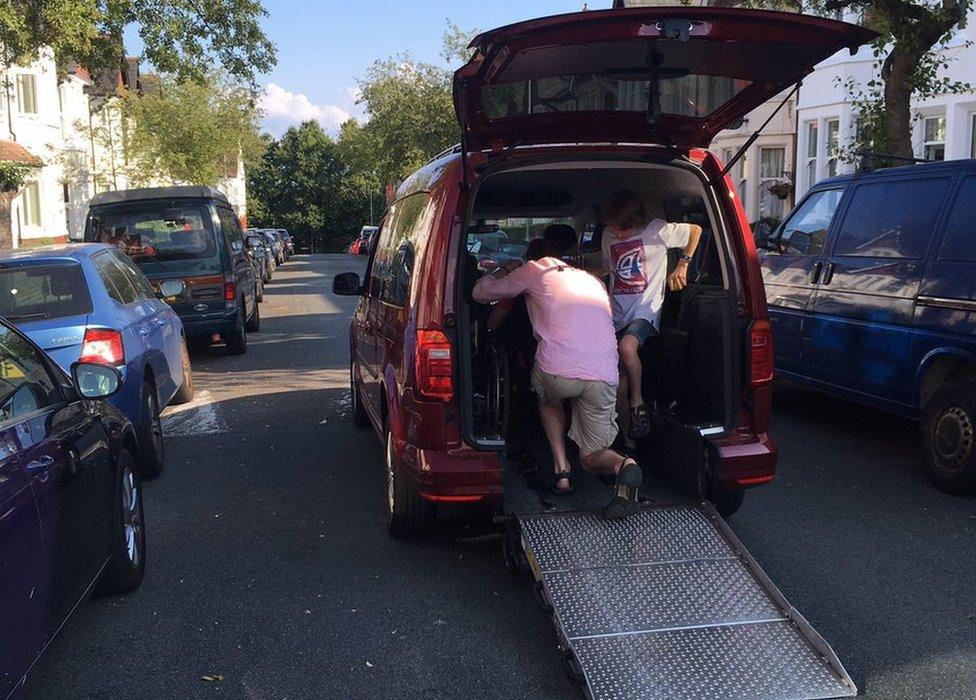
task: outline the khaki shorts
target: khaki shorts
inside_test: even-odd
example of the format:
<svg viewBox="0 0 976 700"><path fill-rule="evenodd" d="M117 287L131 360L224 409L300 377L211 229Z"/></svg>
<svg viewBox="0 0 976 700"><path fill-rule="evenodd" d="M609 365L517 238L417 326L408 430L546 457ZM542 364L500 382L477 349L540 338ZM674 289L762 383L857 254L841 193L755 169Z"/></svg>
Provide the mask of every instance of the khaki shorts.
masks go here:
<svg viewBox="0 0 976 700"><path fill-rule="evenodd" d="M617 386L605 382L563 378L543 371L536 366L532 370L531 383L533 388L541 401L548 404L558 404L567 399L572 399L572 424L568 434L571 440L578 445L581 456L586 456L608 447L615 441L618 431L616 416L616 404Z"/></svg>

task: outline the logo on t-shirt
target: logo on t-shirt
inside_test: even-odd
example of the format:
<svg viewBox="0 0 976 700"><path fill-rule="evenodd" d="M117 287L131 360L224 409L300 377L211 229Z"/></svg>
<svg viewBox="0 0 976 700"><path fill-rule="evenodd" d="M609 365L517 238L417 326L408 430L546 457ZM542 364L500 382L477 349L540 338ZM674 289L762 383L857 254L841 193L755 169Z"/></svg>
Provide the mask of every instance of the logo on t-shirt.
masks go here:
<svg viewBox="0 0 976 700"><path fill-rule="evenodd" d="M645 248L643 240L639 237L614 244L610 248L611 257L613 268L613 294L639 294L645 291L649 283L645 257Z"/></svg>

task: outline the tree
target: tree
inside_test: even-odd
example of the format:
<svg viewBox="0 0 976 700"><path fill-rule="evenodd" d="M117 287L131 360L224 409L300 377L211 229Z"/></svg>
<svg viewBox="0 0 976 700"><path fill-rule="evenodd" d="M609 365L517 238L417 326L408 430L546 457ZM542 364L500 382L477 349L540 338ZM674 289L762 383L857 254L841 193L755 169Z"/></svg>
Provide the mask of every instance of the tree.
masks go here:
<svg viewBox="0 0 976 700"><path fill-rule="evenodd" d="M258 226L282 227L312 243L315 249L319 251L321 241L326 251L342 250L365 220L363 199L349 175L348 168L339 156L339 148L317 122L309 121L290 129L278 140L270 143L259 166L249 172L248 183L252 207L251 222Z"/></svg>
<svg viewBox="0 0 976 700"><path fill-rule="evenodd" d="M142 185L158 182L216 185L222 178L235 171L244 146L250 149L259 147L257 116L251 90L212 73L208 80L202 82L166 76L150 81L153 86L142 93L127 92L123 101L125 151L128 163L127 174L133 183Z"/></svg>
<svg viewBox="0 0 976 700"><path fill-rule="evenodd" d="M233 77L253 84L255 75L270 70L276 62L276 49L260 27L260 20L268 14L258 0L14 0L0 4L0 33L7 63L28 63L36 57L41 47L51 46L61 66L69 60L77 60L94 72L118 68L124 56L123 31L128 25L136 25L145 48L143 56L159 71L202 80L215 65L220 65Z"/></svg>

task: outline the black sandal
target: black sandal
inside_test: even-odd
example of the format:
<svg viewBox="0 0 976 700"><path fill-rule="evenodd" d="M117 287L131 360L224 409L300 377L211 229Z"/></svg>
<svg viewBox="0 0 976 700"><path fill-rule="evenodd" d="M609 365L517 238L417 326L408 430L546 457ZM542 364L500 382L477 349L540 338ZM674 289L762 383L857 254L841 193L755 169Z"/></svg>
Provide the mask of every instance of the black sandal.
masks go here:
<svg viewBox="0 0 976 700"><path fill-rule="evenodd" d="M647 437L650 431L650 423L649 416L645 403L639 406L630 408L630 422L627 437L634 441Z"/></svg>
<svg viewBox="0 0 976 700"><path fill-rule="evenodd" d="M571 471L565 471L561 472L556 472L553 477L550 487L553 494L558 495L569 495L575 492L573 484ZM563 479L567 480L569 484L568 488L562 489L558 488L557 483Z"/></svg>
<svg viewBox="0 0 976 700"><path fill-rule="evenodd" d="M616 478L615 492L613 497L603 510L603 517L609 520L618 520L626 518L634 512L636 508L639 489L642 482L642 472L639 466L632 458L627 457L622 462Z"/></svg>

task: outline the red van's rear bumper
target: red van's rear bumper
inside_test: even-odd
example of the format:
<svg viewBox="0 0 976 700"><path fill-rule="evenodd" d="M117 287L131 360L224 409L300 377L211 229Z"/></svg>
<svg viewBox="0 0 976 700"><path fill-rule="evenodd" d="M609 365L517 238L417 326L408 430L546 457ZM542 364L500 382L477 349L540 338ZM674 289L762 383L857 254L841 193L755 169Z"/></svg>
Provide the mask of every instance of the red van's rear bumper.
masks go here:
<svg viewBox="0 0 976 700"><path fill-rule="evenodd" d="M501 457L497 453L473 450L468 448L444 451L437 451L418 449L408 444L404 448L399 464L404 475L411 481L413 486L424 499L433 502L464 504L483 504L494 505L500 502L503 494Z"/></svg>
<svg viewBox="0 0 976 700"><path fill-rule="evenodd" d="M774 477L778 448L772 437L767 432L759 435L738 433L713 441L720 458L720 472L723 485L732 488L746 488L760 485L770 482Z"/></svg>

